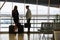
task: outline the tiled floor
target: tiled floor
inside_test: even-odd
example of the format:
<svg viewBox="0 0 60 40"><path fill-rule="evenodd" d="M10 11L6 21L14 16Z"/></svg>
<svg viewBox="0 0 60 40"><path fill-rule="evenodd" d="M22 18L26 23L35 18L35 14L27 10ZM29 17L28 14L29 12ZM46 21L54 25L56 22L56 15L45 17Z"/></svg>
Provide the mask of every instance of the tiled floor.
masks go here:
<svg viewBox="0 0 60 40"><path fill-rule="evenodd" d="M52 36L51 34L49 35L46 34L44 37L43 34L0 34L0 40L51 40ZM48 38L48 36L49 36L49 37Z"/></svg>

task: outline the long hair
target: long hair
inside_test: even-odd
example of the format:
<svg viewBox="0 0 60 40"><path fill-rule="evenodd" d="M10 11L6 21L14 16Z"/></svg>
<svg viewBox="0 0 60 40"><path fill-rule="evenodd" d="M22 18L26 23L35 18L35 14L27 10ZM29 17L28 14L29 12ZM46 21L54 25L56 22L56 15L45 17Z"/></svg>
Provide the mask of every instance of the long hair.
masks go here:
<svg viewBox="0 0 60 40"><path fill-rule="evenodd" d="M17 10L17 6L15 4L14 9L15 10Z"/></svg>

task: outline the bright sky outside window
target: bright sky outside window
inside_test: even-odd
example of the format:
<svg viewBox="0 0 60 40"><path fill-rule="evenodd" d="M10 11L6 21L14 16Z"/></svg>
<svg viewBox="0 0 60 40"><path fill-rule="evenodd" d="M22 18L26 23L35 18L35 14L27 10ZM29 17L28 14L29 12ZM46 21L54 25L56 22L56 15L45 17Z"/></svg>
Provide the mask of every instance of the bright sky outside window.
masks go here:
<svg viewBox="0 0 60 40"><path fill-rule="evenodd" d="M11 12L15 4L16 5L18 6L18 10L20 14L24 14L24 10L25 12L24 8L25 8L23 3L13 3L12 5L12 2L6 2L2 9L1 10L1 14L11 14ZM38 5L38 14L47 14L48 12L48 6L46 6ZM51 7L50 8L50 14L59 14L59 8ZM36 11L36 5L29 4L25 4L25 5L29 5L33 15L36 14L37 14ZM3 4L3 2L0 2L0 4ZM13 7L12 7L12 6L13 6Z"/></svg>

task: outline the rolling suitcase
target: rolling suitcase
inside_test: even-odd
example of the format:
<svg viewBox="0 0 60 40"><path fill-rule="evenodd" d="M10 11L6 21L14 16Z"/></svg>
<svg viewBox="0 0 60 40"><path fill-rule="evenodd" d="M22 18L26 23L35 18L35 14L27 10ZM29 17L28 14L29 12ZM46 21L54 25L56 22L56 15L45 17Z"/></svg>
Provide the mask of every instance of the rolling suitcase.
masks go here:
<svg viewBox="0 0 60 40"><path fill-rule="evenodd" d="M18 33L23 33L24 32L23 25L22 26L19 22L17 25L18 31ZM13 25L9 25L9 33L16 33L15 30L15 26Z"/></svg>
<svg viewBox="0 0 60 40"><path fill-rule="evenodd" d="M12 25L9 25L9 33L14 33L14 27L16 26Z"/></svg>
<svg viewBox="0 0 60 40"><path fill-rule="evenodd" d="M18 25L18 33L23 33L24 32L23 25L20 24L22 23L18 23L17 27Z"/></svg>

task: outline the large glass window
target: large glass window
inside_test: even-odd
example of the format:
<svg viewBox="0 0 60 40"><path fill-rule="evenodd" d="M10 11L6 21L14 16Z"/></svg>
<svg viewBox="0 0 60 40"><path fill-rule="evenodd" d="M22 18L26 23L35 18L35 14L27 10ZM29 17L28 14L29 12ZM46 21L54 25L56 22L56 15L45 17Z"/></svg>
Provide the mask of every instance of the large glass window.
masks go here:
<svg viewBox="0 0 60 40"><path fill-rule="evenodd" d="M38 8L38 15L48 15L48 6L39 5Z"/></svg>
<svg viewBox="0 0 60 40"><path fill-rule="evenodd" d="M11 14L12 7L12 3L10 2L6 2L4 5L2 4L3 6L1 9L1 14ZM0 2L2 3L3 3L4 2Z"/></svg>
<svg viewBox="0 0 60 40"><path fill-rule="evenodd" d="M1 30L0 31L8 31L9 24L10 26L12 22L13 23L12 17L11 13L12 15L12 11L15 5L19 6L18 7L18 11L20 16L18 17L23 20L20 20L21 24L22 22L24 26L24 23L26 23L26 19L25 21L26 17L25 19L26 11L26 5L29 5L30 6L31 14L32 12L32 16L31 20L32 18L31 22L32 23L31 26L32 28L30 30L33 31L38 31L39 28L33 28L34 27L41 27L41 24L40 23L44 22L48 22L48 18L50 19L54 19L55 17L56 16L53 17L49 15L56 15L56 14L60 15L60 8L56 7L50 7L48 2L48 6L38 5L38 1L35 0L35 2L33 2L37 4L28 4L31 3L26 1L24 3L10 2L6 2L3 6L0 11L0 25L1 29L0 27ZM1 7L4 2L0 2L0 6L1 4L0 8ZM7 29L8 30L3 30L4 28L5 26ZM53 22L55 20L50 20L49 22ZM23 29L27 31L27 28ZM28 3L25 3L26 2Z"/></svg>
<svg viewBox="0 0 60 40"><path fill-rule="evenodd" d="M54 15L59 14L59 8L51 7L50 8L50 15Z"/></svg>

